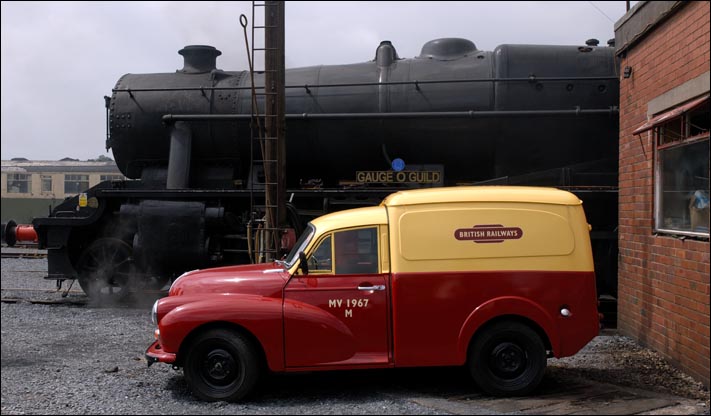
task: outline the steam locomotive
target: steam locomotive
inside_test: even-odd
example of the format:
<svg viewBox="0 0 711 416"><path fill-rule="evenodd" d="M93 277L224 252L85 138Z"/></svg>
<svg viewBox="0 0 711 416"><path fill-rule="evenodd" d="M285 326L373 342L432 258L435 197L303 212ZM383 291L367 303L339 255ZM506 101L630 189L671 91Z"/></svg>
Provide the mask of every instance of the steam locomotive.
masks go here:
<svg viewBox="0 0 711 416"><path fill-rule="evenodd" d="M616 295L617 168L619 91L614 49L589 41L585 46L500 45L493 51L482 51L467 39L447 38L426 42L417 58L401 59L391 41L380 42L373 60L354 64L286 69L286 196L289 227L298 232L309 218L340 209L378 204L385 195L404 188L488 184L554 186L575 192L583 201L591 224L599 294ZM107 99L107 151L110 147L120 171L130 180L104 182L56 207L49 217L32 220L41 247L48 250L48 279L77 279L88 295L119 294L143 288L159 288L186 270L255 261L255 231L264 212L265 171L255 147L251 82L263 86L265 73L216 69L220 51L211 46L193 45L180 50L185 65L173 73L123 75Z"/></svg>

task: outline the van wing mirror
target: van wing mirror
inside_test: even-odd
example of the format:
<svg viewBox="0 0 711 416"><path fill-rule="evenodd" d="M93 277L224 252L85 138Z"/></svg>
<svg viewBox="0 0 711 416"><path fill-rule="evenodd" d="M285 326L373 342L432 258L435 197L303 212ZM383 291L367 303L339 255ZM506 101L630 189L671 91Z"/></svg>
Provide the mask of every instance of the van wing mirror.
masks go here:
<svg viewBox="0 0 711 416"><path fill-rule="evenodd" d="M300 252L299 253L299 257L300 263L299 268L305 276L309 274L308 263L307 257L303 251L302 251Z"/></svg>

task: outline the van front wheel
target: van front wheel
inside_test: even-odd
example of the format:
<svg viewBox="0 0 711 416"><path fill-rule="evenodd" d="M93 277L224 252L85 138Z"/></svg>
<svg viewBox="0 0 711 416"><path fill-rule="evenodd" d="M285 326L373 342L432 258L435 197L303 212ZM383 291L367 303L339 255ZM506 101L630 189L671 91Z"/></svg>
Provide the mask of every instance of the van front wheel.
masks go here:
<svg viewBox="0 0 711 416"><path fill-rule="evenodd" d="M187 354L184 370L187 383L194 394L203 401L238 401L250 393L257 381L260 372L258 355L248 339L239 333L225 330L211 329L200 335L194 340Z"/></svg>
<svg viewBox="0 0 711 416"><path fill-rule="evenodd" d="M470 349L468 364L472 375L479 387L489 394L500 396L507 395L526 395L535 389L543 378L547 362L545 346L539 335L527 325L516 322L501 322L493 325L477 335Z"/></svg>

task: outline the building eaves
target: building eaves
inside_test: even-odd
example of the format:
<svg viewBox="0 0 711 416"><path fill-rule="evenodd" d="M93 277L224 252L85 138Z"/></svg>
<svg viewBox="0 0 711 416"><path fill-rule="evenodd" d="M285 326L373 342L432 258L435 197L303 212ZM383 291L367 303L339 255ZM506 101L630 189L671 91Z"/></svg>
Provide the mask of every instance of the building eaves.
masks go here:
<svg viewBox="0 0 711 416"><path fill-rule="evenodd" d="M689 3L685 1L640 1L614 24L616 52L617 55L624 54L627 50L646 36L653 28L673 14L680 8Z"/></svg>

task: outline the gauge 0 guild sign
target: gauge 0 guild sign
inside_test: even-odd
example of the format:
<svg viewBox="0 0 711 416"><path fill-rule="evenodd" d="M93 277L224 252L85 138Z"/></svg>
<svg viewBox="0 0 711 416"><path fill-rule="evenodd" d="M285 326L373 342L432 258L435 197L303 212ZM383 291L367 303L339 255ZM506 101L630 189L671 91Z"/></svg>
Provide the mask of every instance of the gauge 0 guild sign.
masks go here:
<svg viewBox="0 0 711 416"><path fill-rule="evenodd" d="M522 229L518 227L505 227L500 224L491 224L489 225L476 225L471 228L461 228L454 231L454 236L457 240L466 241L470 240L476 243L500 243L506 240L513 240L520 239L523 235Z"/></svg>

